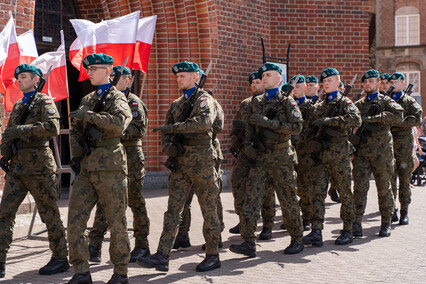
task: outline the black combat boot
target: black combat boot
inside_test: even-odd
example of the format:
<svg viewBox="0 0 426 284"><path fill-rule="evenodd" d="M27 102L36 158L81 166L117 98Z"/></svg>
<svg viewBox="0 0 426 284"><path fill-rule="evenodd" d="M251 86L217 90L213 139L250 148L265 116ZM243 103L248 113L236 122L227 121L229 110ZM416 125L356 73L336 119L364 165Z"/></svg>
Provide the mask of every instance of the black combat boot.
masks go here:
<svg viewBox="0 0 426 284"><path fill-rule="evenodd" d="M262 231L259 236L259 239L262 240L270 240L272 237L272 229L267 227L263 227Z"/></svg>
<svg viewBox="0 0 426 284"><path fill-rule="evenodd" d="M402 225L407 225L409 224L408 211L406 210L401 210L400 213L400 217L399 224Z"/></svg>
<svg viewBox="0 0 426 284"><path fill-rule="evenodd" d="M391 234L391 227L389 223L382 223L381 226L379 233L379 236L382 237L389 237Z"/></svg>
<svg viewBox="0 0 426 284"><path fill-rule="evenodd" d="M92 262L101 262L101 249L97 249L94 247L90 245L89 246L89 251L90 257L89 261Z"/></svg>
<svg viewBox="0 0 426 284"><path fill-rule="evenodd" d="M341 203L341 202L340 198L336 189L330 189L328 192L329 197L330 195L331 200L337 203Z"/></svg>
<svg viewBox="0 0 426 284"><path fill-rule="evenodd" d="M5 263L1 262L0 263L0 278L4 278L5 276Z"/></svg>
<svg viewBox="0 0 426 284"><path fill-rule="evenodd" d="M168 271L169 269L169 263L168 256L160 252L145 257L141 257L137 259L137 263L141 266L145 268L154 268L159 271Z"/></svg>
<svg viewBox="0 0 426 284"><path fill-rule="evenodd" d="M74 274L70 281L66 284L93 284L90 272L89 271L87 272Z"/></svg>
<svg viewBox="0 0 426 284"><path fill-rule="evenodd" d="M222 238L220 235L220 239L218 244L218 248L222 248L223 246ZM203 244L202 246L202 250L205 251L206 249L206 244Z"/></svg>
<svg viewBox="0 0 426 284"><path fill-rule="evenodd" d="M303 241L291 241L291 244L284 250L284 254L295 254L299 253L304 250L304 246L302 242Z"/></svg>
<svg viewBox="0 0 426 284"><path fill-rule="evenodd" d="M238 254L242 254L252 258L256 257L256 249L255 244L254 244L250 242L246 241L239 245L231 245L230 247L230 251Z"/></svg>
<svg viewBox="0 0 426 284"><path fill-rule="evenodd" d="M280 227L282 230L286 230L286 225L285 227L284 221L280 226Z"/></svg>
<svg viewBox="0 0 426 284"><path fill-rule="evenodd" d="M66 271L70 266L67 258L61 259L52 257L51 259L46 265L39 269L39 274L42 275L51 275Z"/></svg>
<svg viewBox="0 0 426 284"><path fill-rule="evenodd" d="M397 222L399 221L398 214L397 215L398 211L398 208L394 208L394 210L391 221L392 223Z"/></svg>
<svg viewBox="0 0 426 284"><path fill-rule="evenodd" d="M130 254L130 258L129 263L134 263L140 257L144 257L150 255L150 251L149 248L144 248L146 249L140 248L135 247Z"/></svg>
<svg viewBox="0 0 426 284"><path fill-rule="evenodd" d="M186 248L191 246L188 234L188 232L181 232L183 233L178 233L178 235L176 237L173 247L173 249L177 249L181 247L182 248Z"/></svg>
<svg viewBox="0 0 426 284"><path fill-rule="evenodd" d="M236 234L240 234L240 224L238 223L237 225L229 229L229 233Z"/></svg>
<svg viewBox="0 0 426 284"><path fill-rule="evenodd" d="M354 222L353 225L352 229L352 233L353 237L362 237L363 235L362 226L358 222Z"/></svg>
<svg viewBox="0 0 426 284"><path fill-rule="evenodd" d="M345 245L353 242L352 232L351 231L343 230L341 232L341 235L336 239L335 244L338 245Z"/></svg>
<svg viewBox="0 0 426 284"><path fill-rule="evenodd" d="M323 246L322 233L320 229L312 229L312 231L302 239L303 244L310 245L312 245L316 247L320 247Z"/></svg>
<svg viewBox="0 0 426 284"><path fill-rule="evenodd" d="M111 278L107 283L108 284L127 284L129 283L127 275L121 275L117 273L114 273Z"/></svg>
<svg viewBox="0 0 426 284"><path fill-rule="evenodd" d="M303 219L303 229L304 231L308 231L311 230L311 226L310 221L311 220Z"/></svg>
<svg viewBox="0 0 426 284"><path fill-rule="evenodd" d="M206 255L205 259L199 264L197 265L196 270L196 271L201 272L209 271L221 267L221 264L218 253L217 255Z"/></svg>

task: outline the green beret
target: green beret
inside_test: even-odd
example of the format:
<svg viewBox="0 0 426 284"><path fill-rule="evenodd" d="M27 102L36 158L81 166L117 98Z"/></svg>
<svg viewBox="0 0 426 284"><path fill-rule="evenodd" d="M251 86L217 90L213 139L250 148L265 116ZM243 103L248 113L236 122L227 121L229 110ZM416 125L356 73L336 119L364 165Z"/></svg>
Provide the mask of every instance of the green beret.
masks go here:
<svg viewBox="0 0 426 284"><path fill-rule="evenodd" d="M259 78L262 78L262 74L267 71L276 71L280 74L282 73L282 69L277 65L272 63L265 63L259 68L258 72Z"/></svg>
<svg viewBox="0 0 426 284"><path fill-rule="evenodd" d="M200 75L205 74L205 73L202 69L198 69L200 70L198 71Z"/></svg>
<svg viewBox="0 0 426 284"><path fill-rule="evenodd" d="M336 69L332 68L327 68L323 70L320 77L320 81L323 82L323 79L327 78L332 76L339 75L339 73Z"/></svg>
<svg viewBox="0 0 426 284"><path fill-rule="evenodd" d="M302 75L300 75L298 80L296 84L303 83L305 82L305 77ZM290 79L289 84L293 84L293 83L297 76L294 76Z"/></svg>
<svg viewBox="0 0 426 284"><path fill-rule="evenodd" d="M401 80L405 80L405 76L401 73L400 72L396 72L392 74L388 79L388 81L392 80L396 80L400 78Z"/></svg>
<svg viewBox="0 0 426 284"><path fill-rule="evenodd" d="M378 71L373 69L370 69L372 70L368 70L362 77L361 80L363 83L365 79L374 78L379 77L380 75Z"/></svg>
<svg viewBox="0 0 426 284"><path fill-rule="evenodd" d="M308 76L306 78L306 83L317 83L319 82L317 77L316 77L312 75Z"/></svg>
<svg viewBox="0 0 426 284"><path fill-rule="evenodd" d="M25 72L32 73L38 75L41 79L43 76L41 69L32 65L28 64L21 64L15 69L14 76L17 80L18 75Z"/></svg>
<svg viewBox="0 0 426 284"><path fill-rule="evenodd" d="M340 81L338 88L339 87L340 88L344 87L344 85L343 81Z"/></svg>
<svg viewBox="0 0 426 284"><path fill-rule="evenodd" d="M281 90L283 92L285 92L290 84L288 83L286 83L282 85Z"/></svg>
<svg viewBox="0 0 426 284"><path fill-rule="evenodd" d="M113 63L113 58L110 56L103 53L97 53L99 54L94 53L85 57L83 61L83 66L86 70L88 66L97 64L112 65Z"/></svg>
<svg viewBox="0 0 426 284"><path fill-rule="evenodd" d="M390 76L388 73L384 73L380 75L380 79L383 80L388 80Z"/></svg>
<svg viewBox="0 0 426 284"><path fill-rule="evenodd" d="M115 76L115 74L122 68L119 64L118 66L114 66L112 72L111 71L111 76ZM130 75L131 73L130 69L128 67L124 67L123 72L122 70L122 75Z"/></svg>
<svg viewBox="0 0 426 284"><path fill-rule="evenodd" d="M184 62L177 63L173 66L172 71L176 76L177 73L184 72L196 72L200 70L199 66L195 63L186 61Z"/></svg>
<svg viewBox="0 0 426 284"><path fill-rule="evenodd" d="M249 84L250 84L254 81L252 80L259 79L260 79L258 72L254 72L250 74L249 77Z"/></svg>

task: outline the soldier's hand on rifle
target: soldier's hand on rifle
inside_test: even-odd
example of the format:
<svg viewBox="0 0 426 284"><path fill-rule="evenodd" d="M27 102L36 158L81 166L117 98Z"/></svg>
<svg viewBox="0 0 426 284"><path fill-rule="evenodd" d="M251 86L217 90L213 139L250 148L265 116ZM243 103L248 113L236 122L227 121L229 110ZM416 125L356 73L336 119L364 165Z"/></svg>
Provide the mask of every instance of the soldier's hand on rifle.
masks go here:
<svg viewBox="0 0 426 284"><path fill-rule="evenodd" d="M257 154L258 156L256 149L252 146L250 145L245 147L245 154L250 160L255 161L257 157Z"/></svg>
<svg viewBox="0 0 426 284"><path fill-rule="evenodd" d="M274 120L271 120L266 117L266 116L255 114L254 114L250 116L249 120L251 124L266 128L270 128L274 129Z"/></svg>
<svg viewBox="0 0 426 284"><path fill-rule="evenodd" d="M320 126L322 125L331 126L332 122L332 118L326 117L322 118L320 118L312 122L312 125L315 126Z"/></svg>
<svg viewBox="0 0 426 284"><path fill-rule="evenodd" d="M25 138L22 136L27 136L24 134L28 132L31 130L31 126L27 125L14 125L16 126L9 127L5 130L2 136L3 141L5 142L9 142L17 138Z"/></svg>
<svg viewBox="0 0 426 284"><path fill-rule="evenodd" d="M366 116L362 117L362 121L365 122L373 123L377 123L382 121L382 115L380 114L378 115L370 116Z"/></svg>
<svg viewBox="0 0 426 284"><path fill-rule="evenodd" d="M164 147L163 152L169 157L173 158L177 156L179 152L177 147L173 145L169 145L169 146Z"/></svg>
<svg viewBox="0 0 426 284"><path fill-rule="evenodd" d="M86 113L87 112L80 109L74 111L69 113L69 117L72 118L81 119L79 120L84 120Z"/></svg>
<svg viewBox="0 0 426 284"><path fill-rule="evenodd" d="M13 153L12 148L5 143L3 143L0 148L0 150L2 157L4 157L8 159L13 155Z"/></svg>
<svg viewBox="0 0 426 284"><path fill-rule="evenodd" d="M245 129L246 127L246 121L244 120L234 120L232 123L232 124L235 130L236 129Z"/></svg>
<svg viewBox="0 0 426 284"><path fill-rule="evenodd" d="M232 139L231 142L231 148L235 149L239 149L241 146L242 145L241 142L236 139Z"/></svg>
<svg viewBox="0 0 426 284"><path fill-rule="evenodd" d="M169 125L164 125L157 127L153 129L153 132L162 131L164 133L174 133L176 130L176 126L173 124Z"/></svg>

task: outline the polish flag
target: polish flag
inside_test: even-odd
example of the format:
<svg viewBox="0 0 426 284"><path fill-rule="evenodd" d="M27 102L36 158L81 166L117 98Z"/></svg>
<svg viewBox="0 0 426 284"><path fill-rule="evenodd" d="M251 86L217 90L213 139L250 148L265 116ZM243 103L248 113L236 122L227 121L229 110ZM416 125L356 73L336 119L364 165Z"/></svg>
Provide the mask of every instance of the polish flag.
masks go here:
<svg viewBox="0 0 426 284"><path fill-rule="evenodd" d="M14 77L14 72L16 68L21 62L20 50L18 44L15 26L13 19L12 12L9 11L10 18L3 30L0 34L0 92L5 93L6 89L13 83Z"/></svg>
<svg viewBox="0 0 426 284"><path fill-rule="evenodd" d="M61 44L57 50L57 51L45 53L34 60L31 64L41 69L44 76L47 72L51 65L52 67L51 72L42 91L43 93L47 94L52 97L55 102L68 98L69 94L68 89L68 85L66 63L66 54L64 38L62 29L60 32L61 36Z"/></svg>
<svg viewBox="0 0 426 284"><path fill-rule="evenodd" d="M146 73L153 39L157 17L156 15L144 18L139 20L135 51L133 61L132 70L140 70Z"/></svg>
<svg viewBox="0 0 426 284"><path fill-rule="evenodd" d="M133 66L133 59L136 42L136 37L138 29L138 23L140 15L140 11L138 11L115 19L105 21L95 24L87 20L75 19L70 20L76 32L79 42L74 42L72 48L70 48L70 56L74 66L80 61L79 72L80 70L79 82L89 78L80 60L93 53L104 53L114 57L114 65L122 65L126 57L130 57L127 66Z"/></svg>
<svg viewBox="0 0 426 284"><path fill-rule="evenodd" d="M38 53L34 37L32 30L31 30L17 37L18 45L20 50L21 60L21 64L29 64L38 57ZM6 111L11 111L14 105L17 101L23 97L22 93L19 89L18 83L14 77L13 79L13 84L8 86L5 92L5 107Z"/></svg>

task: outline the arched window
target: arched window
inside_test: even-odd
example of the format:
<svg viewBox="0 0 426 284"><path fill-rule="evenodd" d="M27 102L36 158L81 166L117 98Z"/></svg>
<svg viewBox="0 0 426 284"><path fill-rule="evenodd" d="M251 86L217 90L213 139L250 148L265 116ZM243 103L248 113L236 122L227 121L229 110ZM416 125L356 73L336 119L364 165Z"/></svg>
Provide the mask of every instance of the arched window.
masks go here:
<svg viewBox="0 0 426 284"><path fill-rule="evenodd" d="M420 20L419 11L417 8L410 6L406 6L399 9L395 12L395 46L400 46L419 45L420 41Z"/></svg>

